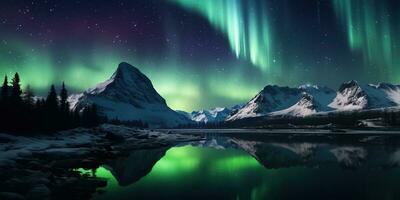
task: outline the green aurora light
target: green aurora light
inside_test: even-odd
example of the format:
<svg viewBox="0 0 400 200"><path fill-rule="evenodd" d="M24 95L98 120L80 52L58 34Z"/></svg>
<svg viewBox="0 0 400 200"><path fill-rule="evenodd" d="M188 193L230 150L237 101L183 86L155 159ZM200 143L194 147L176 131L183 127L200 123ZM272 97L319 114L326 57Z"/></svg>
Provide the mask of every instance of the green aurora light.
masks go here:
<svg viewBox="0 0 400 200"><path fill-rule="evenodd" d="M251 61L254 65L259 67L262 71L267 72L273 67L278 66L277 59L278 59L274 52L277 52L273 47L273 39L269 24L265 1L262 2L253 0L244 1L238 0L205 0L201 1L195 0L171 0L186 8L197 12L206 17L210 22L214 26L227 35L231 49L237 58L247 59Z"/></svg>
<svg viewBox="0 0 400 200"><path fill-rule="evenodd" d="M390 8L390 1L384 0L380 1L346 0L334 0L333 3L336 13L340 20L345 26L349 46L352 50L361 52L365 60L363 65L381 68L385 69L383 76L389 76L391 80L400 81L398 74L399 72L400 60L398 55L400 54L400 24L396 24L398 21L399 15L395 12L389 12ZM369 70L370 68L365 69Z"/></svg>
<svg viewBox="0 0 400 200"><path fill-rule="evenodd" d="M81 92L109 78L120 62L125 61L137 67L151 79L156 90L166 99L167 103L172 109L189 111L220 106L230 106L248 101L267 84L294 86L310 83L330 86L334 89L342 82L353 78L361 83L398 82L400 69L400 20L399 4L392 0L349 1L345 0L320 1L316 0L283 1L245 0L172 0L164 1L151 0L147 1L126 1L121 9L113 0L100 6L84 1L72 11L49 13L45 4L35 5L46 9L32 9L26 14L16 18L27 4L23 1L12 4L3 3L0 7L0 75L12 76L16 72L20 73L24 86L30 84L38 95L45 95L51 83L58 85L64 80L71 93ZM75 2L63 1L62 6L76 6ZM101 7L102 12L96 13L94 7ZM108 19L109 15L113 15L114 19ZM98 29L92 29L97 23ZM115 43L116 37L121 40Z"/></svg>

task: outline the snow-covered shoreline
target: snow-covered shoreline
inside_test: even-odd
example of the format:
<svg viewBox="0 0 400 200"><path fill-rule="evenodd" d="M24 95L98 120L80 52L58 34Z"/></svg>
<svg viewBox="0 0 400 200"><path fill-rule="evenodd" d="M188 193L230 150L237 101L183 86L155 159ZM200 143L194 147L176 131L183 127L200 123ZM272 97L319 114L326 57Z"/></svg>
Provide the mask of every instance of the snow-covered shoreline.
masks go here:
<svg viewBox="0 0 400 200"><path fill-rule="evenodd" d="M157 148L176 145L177 143L194 141L203 139L201 137L189 135L172 134L167 132L131 128L106 124L95 128L80 128L59 132L52 135L22 136L0 133L0 169L3 171L0 174L0 185L3 186L0 192L0 199L47 199L54 198L69 190L76 191L74 198L88 198L94 191L98 187L106 183L97 179L92 179L80 177L78 172L71 171L71 169L84 167L82 168L92 169L99 165L105 160L114 158L125 155L127 151L134 149Z"/></svg>

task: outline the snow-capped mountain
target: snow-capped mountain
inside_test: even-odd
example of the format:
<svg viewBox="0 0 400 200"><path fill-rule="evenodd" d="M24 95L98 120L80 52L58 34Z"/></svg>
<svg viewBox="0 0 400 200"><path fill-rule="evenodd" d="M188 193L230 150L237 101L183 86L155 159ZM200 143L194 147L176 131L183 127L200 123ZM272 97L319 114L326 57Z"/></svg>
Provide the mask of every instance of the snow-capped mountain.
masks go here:
<svg viewBox="0 0 400 200"><path fill-rule="evenodd" d="M370 84L366 85L360 85L355 81L348 81L350 82L343 83L338 90L337 95L333 101L329 106L335 109L340 110L355 110L377 108L389 107L396 106L400 105L400 86L386 83L381 83L377 85Z"/></svg>
<svg viewBox="0 0 400 200"><path fill-rule="evenodd" d="M327 111L331 109L327 105L335 97L335 93L333 90L326 87L321 87L313 85L304 85L297 88L270 86L267 86L241 109L235 114L228 117L228 121L252 117L264 116L270 114L277 115L281 115L304 116L315 113L319 111Z"/></svg>
<svg viewBox="0 0 400 200"><path fill-rule="evenodd" d="M231 121L239 119L262 116L272 112L280 110L285 109L295 104L301 97L301 93L298 89L294 88L274 86L268 85L242 108L238 110L238 112L228 117L227 120Z"/></svg>
<svg viewBox="0 0 400 200"><path fill-rule="evenodd" d="M232 112L231 110L227 108L218 107L210 110L206 110L194 111L190 114L192 120L198 122L202 122L207 123L224 121L228 115Z"/></svg>
<svg viewBox="0 0 400 200"><path fill-rule="evenodd" d="M371 84L365 85L360 85L355 81L349 81L342 84L339 88L337 92L329 88L311 85L303 85L297 88L282 87L276 86L267 86L241 109L227 118L228 121L261 116L287 116L304 117L322 112L337 111L347 111L365 109L383 108L396 106L400 106L400 85L394 85L386 83L382 83L375 85Z"/></svg>
<svg viewBox="0 0 400 200"><path fill-rule="evenodd" d="M366 108L367 104L367 95L365 91L360 87L356 81L348 81L350 82L343 83L340 87L337 93L337 95L333 101L329 106L335 109L342 110L354 110Z"/></svg>
<svg viewBox="0 0 400 200"><path fill-rule="evenodd" d="M303 93L303 97L294 105L286 109L280 111L272 112L271 115L286 115L298 117L302 117L314 114L320 111L322 111L322 107L319 103L315 101L315 98L311 95L307 93Z"/></svg>
<svg viewBox="0 0 400 200"><path fill-rule="evenodd" d="M73 95L69 98L72 108L80 110L86 106L91 104L95 104L98 106L100 113L106 116L110 119L117 119L125 121L140 120L149 124L150 126L157 127L164 126L171 127L190 122L185 117L172 110L167 106L166 102L157 92L148 78L136 68L129 64L122 62L118 67L116 71L111 77L111 78L93 88L88 90L81 94Z"/></svg>
<svg viewBox="0 0 400 200"><path fill-rule="evenodd" d="M332 110L332 108L328 106L332 101L337 93L334 90L327 87L314 85L303 85L297 88L302 91L303 95L305 93L313 97L314 104L318 104L320 107L316 110L319 111L328 111Z"/></svg>
<svg viewBox="0 0 400 200"><path fill-rule="evenodd" d="M198 122L209 123L220 122L225 121L228 116L235 112L243 106L244 105L239 104L232 107L231 108L219 107L213 109L207 110L194 111L190 113L187 113L183 111L176 111L187 117L193 121Z"/></svg>

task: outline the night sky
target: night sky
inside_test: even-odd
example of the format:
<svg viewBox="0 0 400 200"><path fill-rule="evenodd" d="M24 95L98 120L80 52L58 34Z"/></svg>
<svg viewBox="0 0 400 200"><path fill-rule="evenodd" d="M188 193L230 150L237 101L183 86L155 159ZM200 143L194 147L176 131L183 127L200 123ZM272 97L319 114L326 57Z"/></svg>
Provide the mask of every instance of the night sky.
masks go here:
<svg viewBox="0 0 400 200"><path fill-rule="evenodd" d="M231 105L248 101L252 97L267 84L295 86L302 84L316 84L329 86L336 90L341 82L354 79L362 83L390 82L400 83L400 1L396 0L133 0L41 0L35 1L1 0L0 5L0 75L20 72L24 85L29 83L38 94L45 94L50 84L65 81L71 92L80 92L105 80L113 73L120 62L125 61L137 67L151 79L156 89L167 101L168 105L174 109L190 111L196 109Z"/></svg>

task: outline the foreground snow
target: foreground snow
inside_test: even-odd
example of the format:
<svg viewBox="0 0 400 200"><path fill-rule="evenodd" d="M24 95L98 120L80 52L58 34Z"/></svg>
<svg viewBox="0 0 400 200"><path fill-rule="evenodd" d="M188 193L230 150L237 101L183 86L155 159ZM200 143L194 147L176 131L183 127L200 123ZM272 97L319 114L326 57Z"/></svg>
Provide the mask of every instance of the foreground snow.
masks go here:
<svg viewBox="0 0 400 200"><path fill-rule="evenodd" d="M31 157L34 154L42 154L75 156L84 155L104 144L109 142L110 133L114 139L118 139L122 143L128 143L132 147L137 147L156 144L162 145L166 145L177 142L194 140L199 138L189 135L169 134L155 131L130 128L121 126L107 125L103 125L99 127L92 129L79 128L58 133L52 136L37 136L33 137L21 136L15 136L8 134L0 134L0 141L3 145L0 145L0 166L13 165L17 160Z"/></svg>

